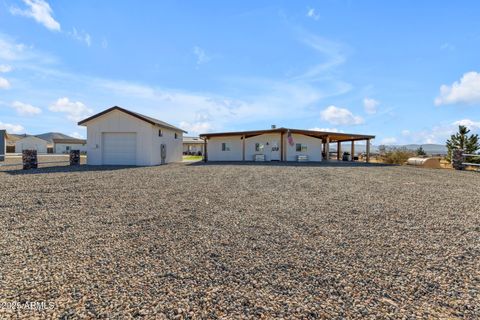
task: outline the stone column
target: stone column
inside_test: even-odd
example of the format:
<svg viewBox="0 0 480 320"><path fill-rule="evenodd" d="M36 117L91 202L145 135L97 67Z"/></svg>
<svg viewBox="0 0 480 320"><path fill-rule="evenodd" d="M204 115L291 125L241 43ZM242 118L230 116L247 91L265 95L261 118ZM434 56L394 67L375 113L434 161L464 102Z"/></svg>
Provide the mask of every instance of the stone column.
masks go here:
<svg viewBox="0 0 480 320"><path fill-rule="evenodd" d="M366 142L366 161L367 163L370 162L370 139L367 139Z"/></svg>
<svg viewBox="0 0 480 320"><path fill-rule="evenodd" d="M337 144L337 159L338 161L342 160L342 150L341 141L338 141Z"/></svg>
<svg viewBox="0 0 480 320"><path fill-rule="evenodd" d="M38 168L37 150L23 150L22 153L23 170L35 169Z"/></svg>
<svg viewBox="0 0 480 320"><path fill-rule="evenodd" d="M464 160L465 162L464 150L462 149L454 149L452 152L452 157L451 161L452 163L452 167L457 170L463 170L465 169L465 165L463 165Z"/></svg>
<svg viewBox="0 0 480 320"><path fill-rule="evenodd" d="M355 142L353 139L351 142L351 161L354 161L355 143Z"/></svg>
<svg viewBox="0 0 480 320"><path fill-rule="evenodd" d="M330 160L329 148L330 138L331 137L327 136L325 142L325 149L326 159L327 161Z"/></svg>
<svg viewBox="0 0 480 320"><path fill-rule="evenodd" d="M76 166L80 165L80 150L71 150L70 153L70 166Z"/></svg>

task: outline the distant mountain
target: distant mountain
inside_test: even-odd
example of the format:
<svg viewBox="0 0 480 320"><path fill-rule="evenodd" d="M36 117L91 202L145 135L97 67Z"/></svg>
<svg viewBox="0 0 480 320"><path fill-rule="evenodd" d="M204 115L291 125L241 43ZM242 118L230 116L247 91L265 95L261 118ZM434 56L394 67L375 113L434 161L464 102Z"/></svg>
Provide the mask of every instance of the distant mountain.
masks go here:
<svg viewBox="0 0 480 320"><path fill-rule="evenodd" d="M75 138L61 133L55 132L49 132L43 134L35 135L36 137L47 141L51 144L53 144L53 139L77 139Z"/></svg>

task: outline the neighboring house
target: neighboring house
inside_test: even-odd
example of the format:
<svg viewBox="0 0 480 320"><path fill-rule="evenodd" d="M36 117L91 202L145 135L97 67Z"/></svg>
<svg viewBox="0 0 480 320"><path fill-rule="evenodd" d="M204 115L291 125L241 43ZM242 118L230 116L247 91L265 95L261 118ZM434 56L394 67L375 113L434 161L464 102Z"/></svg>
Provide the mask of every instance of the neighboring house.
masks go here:
<svg viewBox="0 0 480 320"><path fill-rule="evenodd" d="M53 145L54 153L59 154L66 154L70 152L72 150L78 150L82 153L86 153L87 149L87 141L82 139L55 139L54 137L53 141Z"/></svg>
<svg viewBox="0 0 480 320"><path fill-rule="evenodd" d="M203 153L204 144L205 144L204 140L199 138L200 137L183 137L183 154L190 155L202 155Z"/></svg>
<svg viewBox="0 0 480 320"><path fill-rule="evenodd" d="M6 136L6 152L9 153L15 153L15 143L19 140L25 137L27 137L27 135L22 135L7 133Z"/></svg>
<svg viewBox="0 0 480 320"><path fill-rule="evenodd" d="M330 156L329 147L331 143L337 143L337 158L342 160L342 143L348 142L347 151L351 154L355 154L355 141L362 140L366 142L367 158L369 162L370 148L370 140L375 138L375 136L367 135L317 131L282 128L273 128L269 130L263 130L236 132L210 133L200 135L200 137L205 139L206 147L205 160L216 161L315 161L330 160Z"/></svg>
<svg viewBox="0 0 480 320"><path fill-rule="evenodd" d="M78 125L87 126L87 165L127 165L150 166L165 163L182 161L182 143L184 130L159 120L115 106L79 122Z"/></svg>
<svg viewBox="0 0 480 320"><path fill-rule="evenodd" d="M20 153L24 150L36 150L38 154L47 153L48 149L48 143L47 141L37 137L33 136L27 136L25 137L20 139L15 142L15 151L16 153Z"/></svg>

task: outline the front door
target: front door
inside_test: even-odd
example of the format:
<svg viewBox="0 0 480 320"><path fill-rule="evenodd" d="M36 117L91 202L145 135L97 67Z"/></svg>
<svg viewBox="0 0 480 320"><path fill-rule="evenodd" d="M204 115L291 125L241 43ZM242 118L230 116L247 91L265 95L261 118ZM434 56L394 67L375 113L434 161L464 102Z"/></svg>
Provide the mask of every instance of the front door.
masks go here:
<svg viewBox="0 0 480 320"><path fill-rule="evenodd" d="M273 141L271 144L271 151L270 160L273 161L280 161L280 151L279 144L277 141Z"/></svg>
<svg viewBox="0 0 480 320"><path fill-rule="evenodd" d="M161 144L161 164L165 164L166 162L166 144Z"/></svg>

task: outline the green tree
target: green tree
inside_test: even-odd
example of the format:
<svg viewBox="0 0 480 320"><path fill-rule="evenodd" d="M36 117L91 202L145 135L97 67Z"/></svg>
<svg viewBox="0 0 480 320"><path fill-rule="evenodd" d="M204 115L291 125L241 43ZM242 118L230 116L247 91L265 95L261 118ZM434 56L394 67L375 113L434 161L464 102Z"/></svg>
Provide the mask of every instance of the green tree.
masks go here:
<svg viewBox="0 0 480 320"><path fill-rule="evenodd" d="M424 150L422 146L420 146L416 151L417 156L426 156L427 154Z"/></svg>
<svg viewBox="0 0 480 320"><path fill-rule="evenodd" d="M446 146L448 150L447 160L451 162L452 157L452 153L454 149L461 149L465 150L465 153L469 154L473 154L480 149L480 145L479 138L478 134L473 134L469 135L470 131L466 126L459 125L459 130L456 134L452 135L446 142ZM472 161L476 161L473 158Z"/></svg>

